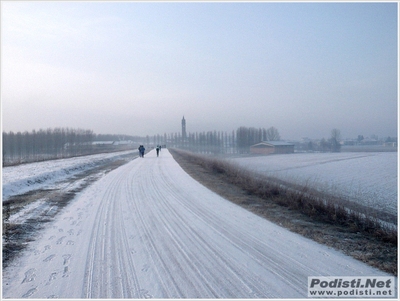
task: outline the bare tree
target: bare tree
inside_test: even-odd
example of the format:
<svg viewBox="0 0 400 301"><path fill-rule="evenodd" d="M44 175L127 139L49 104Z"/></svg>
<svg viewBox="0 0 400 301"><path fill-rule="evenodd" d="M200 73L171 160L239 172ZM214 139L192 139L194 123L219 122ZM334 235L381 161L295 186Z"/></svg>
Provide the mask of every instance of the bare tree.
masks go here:
<svg viewBox="0 0 400 301"><path fill-rule="evenodd" d="M276 141L280 140L280 136L278 130L276 128L272 127L268 128L270 129L267 129L266 133L266 137L268 141Z"/></svg>
<svg viewBox="0 0 400 301"><path fill-rule="evenodd" d="M332 129L331 134L331 140L330 138L331 146L331 150L334 152L340 152L341 147L340 142L340 130L335 128L336 129Z"/></svg>

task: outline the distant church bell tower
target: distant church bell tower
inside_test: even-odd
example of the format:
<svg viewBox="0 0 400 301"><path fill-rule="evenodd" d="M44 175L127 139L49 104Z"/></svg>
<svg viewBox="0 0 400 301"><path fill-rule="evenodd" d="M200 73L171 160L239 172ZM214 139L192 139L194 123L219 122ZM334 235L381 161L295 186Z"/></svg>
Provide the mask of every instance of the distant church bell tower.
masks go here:
<svg viewBox="0 0 400 301"><path fill-rule="evenodd" d="M187 136L186 135L186 121L184 117L185 116L183 116L181 124L182 124L182 140L185 141L186 141Z"/></svg>

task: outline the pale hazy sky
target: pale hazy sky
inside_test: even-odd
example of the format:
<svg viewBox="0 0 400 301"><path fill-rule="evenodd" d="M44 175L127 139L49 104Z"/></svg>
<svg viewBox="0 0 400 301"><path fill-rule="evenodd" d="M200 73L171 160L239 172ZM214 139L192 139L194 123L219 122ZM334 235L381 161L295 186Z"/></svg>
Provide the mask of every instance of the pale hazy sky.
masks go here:
<svg viewBox="0 0 400 301"><path fill-rule="evenodd" d="M232 131L241 126L263 128L276 127L283 139L316 138L329 137L332 128L339 128L343 138L362 135L397 136L398 98L398 3L331 3L327 2L283 3L261 2L248 3L220 2L33 2L1 1L1 80L2 131L30 131L34 129L61 127L91 129L98 133L149 135L179 132L182 115L187 119L187 132L206 131Z"/></svg>

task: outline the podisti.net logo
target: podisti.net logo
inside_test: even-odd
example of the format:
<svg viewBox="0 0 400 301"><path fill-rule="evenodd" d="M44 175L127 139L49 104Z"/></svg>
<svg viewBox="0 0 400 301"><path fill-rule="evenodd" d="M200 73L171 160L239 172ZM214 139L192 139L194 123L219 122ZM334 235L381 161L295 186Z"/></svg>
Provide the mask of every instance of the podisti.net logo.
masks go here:
<svg viewBox="0 0 400 301"><path fill-rule="evenodd" d="M337 277L310 276L308 279L308 297L317 298L352 298L356 297L369 298L395 298L395 284L394 277L377 276L365 277L349 276Z"/></svg>

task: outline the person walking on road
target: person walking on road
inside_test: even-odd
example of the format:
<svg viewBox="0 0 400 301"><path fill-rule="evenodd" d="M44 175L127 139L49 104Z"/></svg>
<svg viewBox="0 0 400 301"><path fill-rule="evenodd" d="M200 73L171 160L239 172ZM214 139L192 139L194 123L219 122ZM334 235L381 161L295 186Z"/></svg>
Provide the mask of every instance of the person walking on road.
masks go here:
<svg viewBox="0 0 400 301"><path fill-rule="evenodd" d="M144 158L144 155L145 149L143 145L140 145L138 149L139 151L139 156L143 158Z"/></svg>
<svg viewBox="0 0 400 301"><path fill-rule="evenodd" d="M159 156L160 147L158 145L156 149L157 157Z"/></svg>

